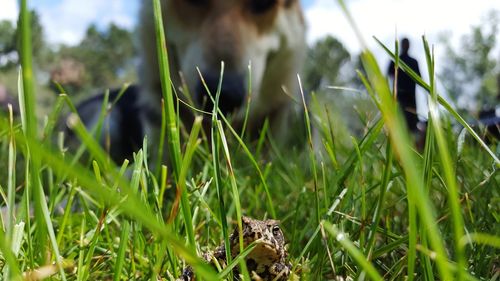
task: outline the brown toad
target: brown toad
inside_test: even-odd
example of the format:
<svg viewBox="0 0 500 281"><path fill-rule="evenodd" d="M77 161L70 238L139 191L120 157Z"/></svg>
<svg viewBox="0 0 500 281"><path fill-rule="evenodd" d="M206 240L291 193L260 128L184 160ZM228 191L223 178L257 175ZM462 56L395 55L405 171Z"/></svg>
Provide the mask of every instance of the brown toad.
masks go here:
<svg viewBox="0 0 500 281"><path fill-rule="evenodd" d="M290 273L291 264L286 261L288 254L285 245L285 241L284 236L279 226L279 221L273 220L266 220L262 221L253 219L248 217L242 217L242 225L243 239L244 243L243 248L248 247L252 242L256 241L256 247L245 258L247 268L253 280L287 280ZM230 236L231 254L233 259L240 253L238 228L236 228ZM224 243L214 251L213 256L223 268L227 265ZM196 280L193 271L191 267L187 267L179 280L186 281ZM234 278L238 279L240 275L237 268L233 270ZM208 254L203 255L205 260L210 261L212 255Z"/></svg>

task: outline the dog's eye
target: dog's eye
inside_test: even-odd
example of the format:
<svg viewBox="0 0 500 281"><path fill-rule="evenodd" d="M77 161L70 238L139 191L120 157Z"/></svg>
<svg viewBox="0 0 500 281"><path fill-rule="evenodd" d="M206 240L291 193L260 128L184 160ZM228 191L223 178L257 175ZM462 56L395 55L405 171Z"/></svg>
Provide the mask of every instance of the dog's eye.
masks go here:
<svg viewBox="0 0 500 281"><path fill-rule="evenodd" d="M252 12L256 14L260 14L265 12L274 7L277 2L277 0L251 0L250 3Z"/></svg>
<svg viewBox="0 0 500 281"><path fill-rule="evenodd" d="M208 0L185 0L189 3L193 5L199 6L204 5L208 3Z"/></svg>

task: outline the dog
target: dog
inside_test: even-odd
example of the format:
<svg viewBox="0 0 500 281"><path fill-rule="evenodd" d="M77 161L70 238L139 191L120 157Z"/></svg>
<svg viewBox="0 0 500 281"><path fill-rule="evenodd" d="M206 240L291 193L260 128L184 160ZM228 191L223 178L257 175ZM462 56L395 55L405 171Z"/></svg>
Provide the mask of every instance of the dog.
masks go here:
<svg viewBox="0 0 500 281"><path fill-rule="evenodd" d="M306 54L305 23L299 0L167 0L161 1L172 83L179 97L185 101L192 100L196 108L210 111L213 106L198 73L198 68L211 94L215 95L220 76L221 61L225 64L219 103L219 108L224 115L231 115L232 124L236 127L241 126L248 105L248 131L256 133L268 118L271 132L277 139L285 139L290 132L290 119L296 119L301 104L292 100L301 101L297 77ZM150 139L157 139L161 118L161 85L158 61L153 8L151 1L143 1L138 29L140 46L139 88L134 88L131 94L137 96L138 107L131 107L137 111L129 113L139 119L140 131ZM179 109L183 123L188 127L192 124L194 113L182 105ZM124 136L111 136L111 146L115 142L118 147ZM124 127L118 124L119 120L105 120L111 123L111 127ZM249 82L252 90L251 99L247 94ZM92 104L86 103L87 111Z"/></svg>
<svg viewBox="0 0 500 281"><path fill-rule="evenodd" d="M181 86L184 81L197 108L209 109L212 105L197 70L197 66L211 94L215 95L219 79L221 60L225 66L219 104L222 113L232 115L234 124L240 123L244 119L246 106L249 106L249 121L250 129L259 129L266 117L270 119L271 127L278 136L286 135L286 123L294 109L293 100L284 92L283 87L300 101L297 78L306 52L305 25L299 0L163 0L162 13L169 57L171 78L175 86ZM153 10L151 3L145 0L141 12L140 39L141 45L141 63L140 71L142 94L140 100L146 106L150 106L152 111L160 111L158 107L161 90L156 46ZM251 63L251 82L252 96L248 105L247 88L249 73L248 63ZM148 119L145 124L154 124L155 120ZM187 93L181 92L181 98L186 98ZM149 134L154 127L146 130Z"/></svg>

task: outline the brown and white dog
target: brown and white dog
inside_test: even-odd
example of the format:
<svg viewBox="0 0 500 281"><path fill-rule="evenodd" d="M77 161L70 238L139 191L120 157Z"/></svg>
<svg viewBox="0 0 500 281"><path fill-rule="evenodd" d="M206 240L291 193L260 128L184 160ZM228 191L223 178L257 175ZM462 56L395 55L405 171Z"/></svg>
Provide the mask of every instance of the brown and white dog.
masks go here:
<svg viewBox="0 0 500 281"><path fill-rule="evenodd" d="M185 99L188 95L181 90L184 80L196 107L208 110L213 105L202 101L210 101L197 71L198 67L211 93L215 94L218 85L221 64L223 60L225 67L219 103L219 107L224 114L231 114L235 127L241 126L248 100L250 100L248 127L252 134L260 129L265 119L269 118L271 131L276 138L286 138L293 129L289 124L291 118L297 119L299 106L289 95L295 95L295 99L300 101L297 77L306 52L305 25L299 0L162 0L161 4L169 56L171 78L174 86L179 89L180 97ZM108 131L108 149L117 163L129 157L134 150L141 147L143 135L149 135L150 140L156 139L161 119L161 92L152 1L143 1L139 25L141 63L139 71L140 80L139 87L130 87L106 120ZM97 118L90 112L99 112L102 96L88 99L78 107L83 121L90 128ZM190 127L193 115L191 111L185 112L187 107L179 108L185 125ZM247 97L249 75L251 79L252 98ZM111 101L120 91L113 91ZM83 116L86 111L88 116Z"/></svg>
<svg viewBox="0 0 500 281"><path fill-rule="evenodd" d="M215 95L220 73L221 61L225 64L219 107L224 114L231 113L235 123L242 121L247 103L249 63L251 63L251 82L252 96L250 100L249 123L251 129L259 129L266 117L270 119L271 128L278 138L283 136L288 128L284 123L289 119L294 106L292 100L283 89L299 98L297 74L300 70L306 49L305 30L304 20L299 0L162 0L162 13L168 48L171 76L174 86L181 87L181 74L197 107L201 107L209 99L196 68L198 67L211 93ZM142 65L140 69L141 85L141 102L159 111L158 106L161 92L156 45L153 11L151 1L144 1L141 12L140 34ZM152 128L147 128L146 132L150 132ZM153 124L150 119L146 124Z"/></svg>

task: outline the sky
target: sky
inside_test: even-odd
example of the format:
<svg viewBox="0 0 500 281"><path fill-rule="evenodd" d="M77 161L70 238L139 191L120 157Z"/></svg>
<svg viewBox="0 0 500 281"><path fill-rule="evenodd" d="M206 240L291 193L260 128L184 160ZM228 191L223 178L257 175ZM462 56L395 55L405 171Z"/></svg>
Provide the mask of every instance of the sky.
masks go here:
<svg viewBox="0 0 500 281"><path fill-rule="evenodd" d="M418 41L424 33L431 43L437 42L440 33L449 32L457 42L461 35L467 33L472 25L477 25L487 12L494 9L500 12L500 1L494 0L476 0L472 1L462 0L346 0L347 5L366 41L369 47L375 46L372 36L376 36L385 43L391 43L396 35L409 37ZM49 42L55 44L61 43L72 44L78 43L90 23L95 23L99 26L105 26L112 22L127 28L132 28L136 23L136 17L140 0L37 0L27 2L39 12ZM308 28L308 43L312 43L328 34L334 35L352 52L358 52L361 46L340 8L338 2L334 0L301 0L306 16ZM0 19L7 19L14 20L17 16L17 0L0 0Z"/></svg>

